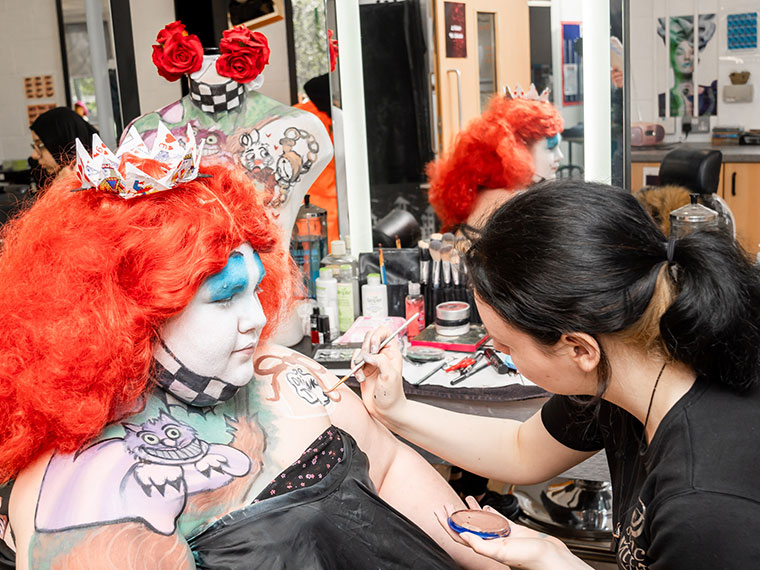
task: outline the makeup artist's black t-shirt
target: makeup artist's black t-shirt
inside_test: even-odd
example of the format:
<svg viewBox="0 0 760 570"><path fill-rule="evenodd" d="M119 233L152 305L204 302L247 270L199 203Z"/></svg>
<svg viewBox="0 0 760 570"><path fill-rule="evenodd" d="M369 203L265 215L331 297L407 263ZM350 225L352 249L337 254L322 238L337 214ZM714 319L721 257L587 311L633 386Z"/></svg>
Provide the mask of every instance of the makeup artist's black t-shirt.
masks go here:
<svg viewBox="0 0 760 570"><path fill-rule="evenodd" d="M648 449L640 454L642 423L623 409L604 401L597 406L584 405L564 396L553 396L542 408L542 422L555 439L572 449L588 451L605 448L610 469L613 491L613 515L619 567L626 570L715 570L760 568L760 389L741 394L699 378L691 389L667 414L659 426Z"/></svg>

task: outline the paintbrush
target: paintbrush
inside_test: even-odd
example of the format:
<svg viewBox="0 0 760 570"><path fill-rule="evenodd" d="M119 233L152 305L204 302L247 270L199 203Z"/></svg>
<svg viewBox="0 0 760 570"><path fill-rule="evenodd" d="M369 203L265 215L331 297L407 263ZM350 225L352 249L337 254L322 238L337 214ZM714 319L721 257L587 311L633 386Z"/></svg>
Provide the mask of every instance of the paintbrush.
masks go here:
<svg viewBox="0 0 760 570"><path fill-rule="evenodd" d="M385 266L382 244L378 244L379 250L379 263L382 281L382 284L387 285L387 276Z"/></svg>
<svg viewBox="0 0 760 570"><path fill-rule="evenodd" d="M432 279L431 279L433 288L440 288L441 256L442 241L433 239L430 243L429 248L433 263Z"/></svg>
<svg viewBox="0 0 760 570"><path fill-rule="evenodd" d="M428 284L429 269L431 258L428 243L421 239L418 243L418 247L420 251L420 283L424 284Z"/></svg>
<svg viewBox="0 0 760 570"><path fill-rule="evenodd" d="M451 265L450 260L453 247L450 243L444 243L440 250L442 262L443 286L446 288L450 287L451 281Z"/></svg>
<svg viewBox="0 0 760 570"><path fill-rule="evenodd" d="M373 354L379 353L390 341L396 337L413 321L419 316L419 311L412 316L412 317L407 320L395 331L384 340ZM360 359L350 371L348 374L343 377L332 387L323 393L328 393L334 390L347 380L363 367L365 363L363 359Z"/></svg>
<svg viewBox="0 0 760 570"><path fill-rule="evenodd" d="M450 254L450 261L449 259L451 270L452 282L455 287L459 286L460 282L459 272L460 270L460 254L458 249L454 248Z"/></svg>

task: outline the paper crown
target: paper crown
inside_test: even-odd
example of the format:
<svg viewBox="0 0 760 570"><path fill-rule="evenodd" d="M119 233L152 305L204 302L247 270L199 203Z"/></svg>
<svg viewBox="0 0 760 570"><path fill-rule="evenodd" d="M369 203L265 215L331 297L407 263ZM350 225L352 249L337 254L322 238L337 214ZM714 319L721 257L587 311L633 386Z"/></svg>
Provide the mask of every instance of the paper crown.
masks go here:
<svg viewBox="0 0 760 570"><path fill-rule="evenodd" d="M543 102L549 102L549 89L546 88L539 94L534 84L531 84L527 93L522 88L519 84L516 84L514 91L507 85L505 88L505 96L509 99L521 99L538 101Z"/></svg>
<svg viewBox="0 0 760 570"><path fill-rule="evenodd" d="M187 124L187 140L183 141L174 136L163 123L159 122L155 140L150 152L135 127L131 127L115 154L104 144L97 134L93 135L91 157L79 139L76 140L76 171L82 186L81 190L92 188L117 194L122 198L127 199L167 190L178 184L190 181L196 178L202 153L203 142L197 147L191 125ZM140 159L148 159L159 162L165 172L159 179L144 172L129 161L133 157Z"/></svg>

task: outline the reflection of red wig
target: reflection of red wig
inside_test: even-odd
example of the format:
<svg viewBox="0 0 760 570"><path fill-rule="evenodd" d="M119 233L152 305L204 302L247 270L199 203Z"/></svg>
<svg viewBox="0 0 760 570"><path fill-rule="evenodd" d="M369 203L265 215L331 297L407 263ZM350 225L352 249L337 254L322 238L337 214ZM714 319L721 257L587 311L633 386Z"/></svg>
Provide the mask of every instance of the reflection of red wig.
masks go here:
<svg viewBox="0 0 760 570"><path fill-rule="evenodd" d="M452 147L445 155L428 165L427 172L430 181L429 200L445 228L464 222L472 211L478 191L484 189L518 189L527 186L531 181L534 169L530 145L544 138L554 136L562 130L562 118L554 106L547 102L519 99L512 100L501 96L495 96L484 113L470 122L458 135Z"/></svg>
<svg viewBox="0 0 760 570"><path fill-rule="evenodd" d="M263 336L270 333L287 308L295 273L280 239L280 229L266 212L247 177L223 165L201 168L212 178L198 179L165 192L129 200L94 190L71 193L79 184L74 176L59 177L29 211L3 228L5 243L0 259L0 314L3 323L0 339L0 482L14 476L39 453L49 448L70 453L101 432L105 425L139 409L141 396L149 389L153 347L162 324L186 307L205 278L224 268L231 250L247 241L259 253L266 270L260 298L269 320Z"/></svg>

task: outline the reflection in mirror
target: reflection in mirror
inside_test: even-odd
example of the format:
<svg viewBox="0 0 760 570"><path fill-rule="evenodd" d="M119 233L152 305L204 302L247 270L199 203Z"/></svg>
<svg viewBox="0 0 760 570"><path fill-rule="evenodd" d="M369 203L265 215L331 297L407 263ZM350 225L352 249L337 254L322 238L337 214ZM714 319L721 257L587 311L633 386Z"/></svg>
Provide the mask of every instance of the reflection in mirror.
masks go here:
<svg viewBox="0 0 760 570"><path fill-rule="evenodd" d="M595 151L594 172L606 171L603 181L624 185L627 167L624 113L627 88L623 80L628 41L624 14L629 0L609 0L609 22L593 21L596 43L603 32L605 45L617 52L610 52L610 69L591 86L584 79L583 40L582 35L595 3L587 0L527 0L465 0L453 3L442 0L402 0L394 2L359 0L367 153L373 222L395 208L411 211L420 222L424 235L437 230L437 222L427 204L425 165L436 156L445 151L463 125L482 112L490 96L518 83L525 88L532 82L540 89L550 87L550 97L564 118L561 177L586 177L587 116L586 97L602 102L610 111L602 121L591 122L605 129L604 139L610 141ZM334 103L340 105L340 83L350 80L336 72L330 76ZM577 31L576 36L563 43L563 29ZM327 0L328 26L336 1ZM341 143L335 140L336 156Z"/></svg>
<svg viewBox="0 0 760 570"><path fill-rule="evenodd" d="M99 130L105 142L111 138L118 139L123 128L116 63L112 30L110 4L108 0L98 0L89 8L95 12L102 9L102 31L105 41L105 56L107 77L99 78L93 70L92 52L90 47L93 35L88 29L86 0L57 0L60 4L62 19L61 26L65 44L66 72L66 80L73 107L81 109L80 113ZM107 86L104 94L109 97L112 111L99 108L96 93L98 80L104 81Z"/></svg>

